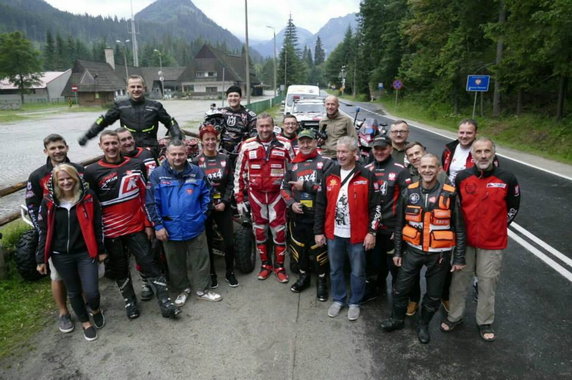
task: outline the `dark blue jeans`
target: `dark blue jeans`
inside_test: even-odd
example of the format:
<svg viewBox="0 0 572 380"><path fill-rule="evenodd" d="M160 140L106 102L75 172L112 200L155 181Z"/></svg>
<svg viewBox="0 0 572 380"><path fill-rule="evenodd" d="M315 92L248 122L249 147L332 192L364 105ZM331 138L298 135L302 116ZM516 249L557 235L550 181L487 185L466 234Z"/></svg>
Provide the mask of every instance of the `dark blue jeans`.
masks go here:
<svg viewBox="0 0 572 380"><path fill-rule="evenodd" d="M330 263L330 277L333 302L338 302L345 305L346 303L347 293L345 280L344 267L346 257L349 258L351 268L350 283L351 294L349 298L349 305L359 305L364 295L366 279L365 272L365 253L363 243L352 244L349 238L342 238L336 237L333 239L328 239L328 255Z"/></svg>
<svg viewBox="0 0 572 380"><path fill-rule="evenodd" d="M71 305L80 322L89 322L89 317L83 297L84 296L87 303L92 310L98 310L100 306L100 296L98 286L98 264L97 259L90 258L87 252L73 254L52 254L52 261L58 272L62 278L67 289L68 296Z"/></svg>

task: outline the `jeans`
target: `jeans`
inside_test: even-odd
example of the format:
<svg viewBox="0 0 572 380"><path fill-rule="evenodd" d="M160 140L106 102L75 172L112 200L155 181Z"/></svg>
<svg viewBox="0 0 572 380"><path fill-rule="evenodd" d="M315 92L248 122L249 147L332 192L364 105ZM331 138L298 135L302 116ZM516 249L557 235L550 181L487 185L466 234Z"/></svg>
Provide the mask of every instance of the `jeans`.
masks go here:
<svg viewBox="0 0 572 380"><path fill-rule="evenodd" d="M73 309L80 322L89 322L89 316L82 296L82 292L87 303L92 310L98 310L100 305L100 296L98 286L98 263L97 259L91 258L87 252L72 254L52 254L51 258L55 267L62 278L67 289L68 298Z"/></svg>
<svg viewBox="0 0 572 380"><path fill-rule="evenodd" d="M347 293L344 272L345 257L349 258L351 268L350 283L351 294L349 298L349 305L359 305L364 295L366 279L365 272L365 252L363 243L351 244L349 238L344 238L334 237L334 239L328 239L328 255L330 263L330 274L332 299L335 302L346 304Z"/></svg>

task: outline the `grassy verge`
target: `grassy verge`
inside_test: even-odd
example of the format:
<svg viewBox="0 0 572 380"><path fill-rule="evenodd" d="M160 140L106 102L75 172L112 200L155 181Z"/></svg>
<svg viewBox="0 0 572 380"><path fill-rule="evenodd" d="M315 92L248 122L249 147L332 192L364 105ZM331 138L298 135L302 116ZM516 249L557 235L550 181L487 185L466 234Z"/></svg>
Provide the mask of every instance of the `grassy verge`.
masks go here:
<svg viewBox="0 0 572 380"><path fill-rule="evenodd" d="M476 117L479 127L479 134L491 137L500 145L566 163L572 165L572 117L568 116L562 120L557 121L544 115L528 113L517 116L503 116L499 118L483 117ZM400 99L396 106L394 96L385 96L379 100L386 110L393 115L428 124L439 128L456 131L458 122L467 115L471 115L472 110L466 110L461 114L452 114L447 106L433 104L429 106L407 99Z"/></svg>
<svg viewBox="0 0 572 380"><path fill-rule="evenodd" d="M50 319L50 315L54 309L54 305L51 294L50 281L48 277L36 282L27 282L21 279L15 268L14 264L8 257L6 259L8 278L0 282L0 358L4 358L14 352L28 349L29 339L46 325ZM8 252L12 252L20 235L29 228L22 222L18 221L5 226L1 231L3 235L1 242L3 248Z"/></svg>
<svg viewBox="0 0 572 380"><path fill-rule="evenodd" d="M52 114L72 112L95 112L102 109L107 109L107 107L101 107L97 106L91 107L74 105L70 108L67 103L40 103L38 104L24 104L19 110L0 110L0 123L4 123L15 122L32 119L37 119L45 116L42 112L46 112L46 114Z"/></svg>

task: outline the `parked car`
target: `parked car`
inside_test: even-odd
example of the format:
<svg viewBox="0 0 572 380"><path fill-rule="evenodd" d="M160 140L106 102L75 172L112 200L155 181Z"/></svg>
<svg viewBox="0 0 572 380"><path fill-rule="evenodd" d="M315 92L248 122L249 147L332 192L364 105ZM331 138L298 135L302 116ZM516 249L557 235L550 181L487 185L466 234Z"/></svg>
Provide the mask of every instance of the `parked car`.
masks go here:
<svg viewBox="0 0 572 380"><path fill-rule="evenodd" d="M309 128L313 128L318 129L319 121L326 116L326 110L322 99L308 99L306 100L301 100L294 103L291 113L296 117L300 125L301 129Z"/></svg>

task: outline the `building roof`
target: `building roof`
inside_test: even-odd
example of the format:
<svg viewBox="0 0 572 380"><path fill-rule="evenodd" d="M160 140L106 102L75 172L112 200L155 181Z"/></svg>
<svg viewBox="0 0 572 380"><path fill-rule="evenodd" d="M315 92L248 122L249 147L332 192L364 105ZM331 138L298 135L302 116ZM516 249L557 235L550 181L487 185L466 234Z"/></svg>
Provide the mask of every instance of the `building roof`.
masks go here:
<svg viewBox="0 0 572 380"><path fill-rule="evenodd" d="M30 89L39 89L46 88L49 83L71 70L70 68L64 72L56 71L49 71L42 73L39 84L28 87ZM10 90L17 89L17 86L8 81L8 77L0 80L0 90Z"/></svg>

